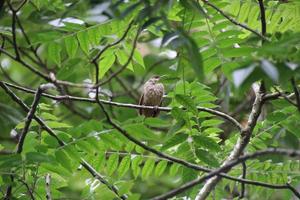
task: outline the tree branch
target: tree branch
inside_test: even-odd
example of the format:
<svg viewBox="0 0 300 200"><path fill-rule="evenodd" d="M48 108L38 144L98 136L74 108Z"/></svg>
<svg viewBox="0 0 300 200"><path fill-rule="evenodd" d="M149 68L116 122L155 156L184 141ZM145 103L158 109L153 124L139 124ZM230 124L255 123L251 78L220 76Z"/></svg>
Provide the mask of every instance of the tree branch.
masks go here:
<svg viewBox="0 0 300 200"><path fill-rule="evenodd" d="M44 86L41 85L37 90L31 107L26 117L25 122L24 128L22 130L17 147L17 153L21 153L23 149L23 145L31 123L34 116L41 97L42 91L44 90Z"/></svg>
<svg viewBox="0 0 300 200"><path fill-rule="evenodd" d="M256 96L252 109L251 113L250 113L246 127L242 130L241 135L234 147L234 148L230 154L223 163L222 166L224 166L231 161L238 158L241 155L248 144L250 140L253 130L257 122L259 115L260 115L263 103L263 95L264 97L263 88L263 84L261 84L260 89L256 94ZM220 181L221 177L219 175L218 177L214 177L208 180L206 183L199 192L196 198L196 200L204 200L214 188L216 184Z"/></svg>
<svg viewBox="0 0 300 200"><path fill-rule="evenodd" d="M300 159L300 151L296 150L286 149L282 149L270 148L272 149L261 150L263 151L258 151L252 154L245 155L238 158L230 161L226 164L219 168L212 171L206 175L202 177L200 177L185 184L180 187L170 191L162 195L152 198L152 200L164 200L175 196L194 186L202 183L206 180L210 178L220 174L226 172L232 168L233 167L247 160L256 158L260 156L266 155L270 155L274 154L278 155L283 155L291 157L299 157ZM264 183L262 184L257 182L252 184L252 185L261 186L268 188L275 189L288 189L292 191L298 198L300 197L300 193L288 183L282 185L268 184Z"/></svg>
<svg viewBox="0 0 300 200"><path fill-rule="evenodd" d="M31 123L34 116L41 97L41 94L44 89L46 89L45 86L41 85L36 92L35 95L32 105L28 112L25 120L25 124L20 135L19 141L18 141L16 153L19 154L21 153L23 149L23 145L29 129ZM10 198L12 189L12 185L9 185L6 191L6 198ZM11 176L12 183L14 180L14 176Z"/></svg>
<svg viewBox="0 0 300 200"><path fill-rule="evenodd" d="M299 90L296 83L294 78L292 78L291 81L294 92L296 98L297 106L298 111L300 112L300 97Z"/></svg>
<svg viewBox="0 0 300 200"><path fill-rule="evenodd" d="M9 1L7 1L7 4L10 9L12 13L12 22L11 26L12 30L12 35L13 45L15 53L16 59L20 59L20 55L18 49L16 38L16 16L17 16L16 12L13 8Z"/></svg>
<svg viewBox="0 0 300 200"><path fill-rule="evenodd" d="M33 191L32 191L27 183L21 179L18 179L18 181L22 183L26 188L30 197L31 200L35 200L33 193Z"/></svg>
<svg viewBox="0 0 300 200"><path fill-rule="evenodd" d="M170 107L163 107L147 106L132 104L115 102L111 101L103 100L98 99L101 103L110 105L118 107L122 107L134 109L157 109L161 111L169 112L173 109ZM235 119L229 115L223 112L208 108L202 107L197 107L198 111L202 111L210 113L216 116L218 116L230 122L240 131L243 129L242 125ZM98 102L94 99L90 98L79 97L67 95L60 96L56 95L51 95L46 93L42 93L42 95L48 98L59 101L66 100L79 101L84 102L96 103ZM13 88L29 93L33 94L36 91L30 89L15 85L5 82L2 81L2 84L6 85Z"/></svg>
<svg viewBox="0 0 300 200"><path fill-rule="evenodd" d="M128 197L119 195L117 188L114 186L109 184L103 177L98 174L99 175L95 176L96 170L84 160L82 158L82 161L80 162L86 170L88 170L91 174L92 175L101 182L106 185L109 189L114 188L116 188L112 191L116 194L115 195L124 200ZM17 96L1 81L0 82L0 87L2 87L7 94L17 103L20 105L25 112L27 112L30 110L28 106ZM57 137L54 131L40 118L34 114L33 113L33 118L38 122L40 126L44 129L53 137L57 140L60 146L65 146L65 144L61 139ZM8 188L10 191L11 192L11 188ZM6 199L9 200L9 198Z"/></svg>
<svg viewBox="0 0 300 200"><path fill-rule="evenodd" d="M247 170L247 166L245 162L242 162L242 178L245 179L246 179ZM243 199L245 195L245 183L241 183L241 191L239 197L239 199Z"/></svg>
<svg viewBox="0 0 300 200"><path fill-rule="evenodd" d="M261 17L260 15L261 23L261 31L263 36L265 36L267 31L266 18L265 13L265 9L264 5L263 0L258 0L259 5L260 9L260 13Z"/></svg>
<svg viewBox="0 0 300 200"><path fill-rule="evenodd" d="M51 185L50 187L51 181L51 175L50 174L46 174L45 178L46 186L46 199L48 200L52 200L51 189Z"/></svg>

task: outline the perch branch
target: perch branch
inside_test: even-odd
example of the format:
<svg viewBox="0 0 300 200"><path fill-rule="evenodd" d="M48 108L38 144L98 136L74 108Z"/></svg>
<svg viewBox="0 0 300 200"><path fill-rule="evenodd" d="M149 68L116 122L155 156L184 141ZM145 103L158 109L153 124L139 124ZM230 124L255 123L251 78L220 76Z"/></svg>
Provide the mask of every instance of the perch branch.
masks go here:
<svg viewBox="0 0 300 200"><path fill-rule="evenodd" d="M169 112L173 109L170 107L159 107L157 108L153 106L147 106L132 104L115 102L111 101L104 100L100 100L101 103L110 105L118 107L122 107L134 109L142 109L140 108L149 109L157 109L161 111ZM243 129L241 124L235 119L229 115L223 112L208 108L202 107L197 107L198 111L202 111L207 112L220 117L232 123L237 129L241 131ZM67 95L60 96L56 95L51 95L46 93L42 93L42 95L48 98L59 101L67 100L78 101L84 102L97 103L95 99L89 98L79 97ZM19 86L9 83L2 81L2 83L8 86L24 92L33 94L35 91L30 89Z"/></svg>

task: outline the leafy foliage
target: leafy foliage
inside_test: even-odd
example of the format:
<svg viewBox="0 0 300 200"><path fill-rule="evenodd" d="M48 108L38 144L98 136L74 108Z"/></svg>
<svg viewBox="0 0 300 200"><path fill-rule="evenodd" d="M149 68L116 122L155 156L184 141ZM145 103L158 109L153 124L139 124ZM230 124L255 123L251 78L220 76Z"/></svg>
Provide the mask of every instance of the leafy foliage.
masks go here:
<svg viewBox="0 0 300 200"><path fill-rule="evenodd" d="M45 198L49 189L53 199L106 199L126 198L132 200L151 198L177 188L205 174L190 166L200 166L206 169L216 169L222 166L243 136L240 132L249 124L248 119L259 81L265 85L263 97L263 104L259 119L252 124L249 140L243 152L247 154L273 147L299 149L300 100L296 98L299 80L300 37L299 33L300 5L298 1L264 1L267 34L259 37L262 21L262 12L255 0L197 1L150 0L128 1L105 1L35 0L23 1L7 0L0 8L0 34L1 38L0 57L1 82L0 95L0 197L4 199L8 188L12 187L11 199ZM264 155L247 161L246 179L272 184L299 186L299 161L279 155ZM159 118L146 118L137 115L136 108L142 84L153 75L160 75L166 90ZM23 150L20 154L15 153L16 146L20 145L20 134L25 128L28 121L28 109L20 104L20 100L30 108L38 87L46 82L56 86L44 91L24 141ZM272 190L254 185L246 185L245 199L275 199L290 199L293 195L290 190ZM240 182L226 179L217 184L214 194L216 199L241 197ZM175 195L175 199L194 198L205 183L204 182ZM240 164L228 171L229 176L241 177L243 170ZM108 117L94 98L101 99ZM242 130L235 129L232 119L236 120ZM46 183L45 175L51 175L51 184ZM18 95L19 101L11 93ZM83 161L91 166L86 167Z"/></svg>

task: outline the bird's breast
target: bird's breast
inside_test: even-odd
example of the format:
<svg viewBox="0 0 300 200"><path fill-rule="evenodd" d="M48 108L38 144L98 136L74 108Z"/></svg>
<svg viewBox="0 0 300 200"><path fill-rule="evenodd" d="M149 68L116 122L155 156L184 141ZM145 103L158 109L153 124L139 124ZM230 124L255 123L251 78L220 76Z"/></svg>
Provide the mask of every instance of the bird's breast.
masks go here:
<svg viewBox="0 0 300 200"><path fill-rule="evenodd" d="M161 84L157 84L155 85L150 85L145 87L144 90L144 105L159 105L161 101L164 91L164 89L162 85Z"/></svg>

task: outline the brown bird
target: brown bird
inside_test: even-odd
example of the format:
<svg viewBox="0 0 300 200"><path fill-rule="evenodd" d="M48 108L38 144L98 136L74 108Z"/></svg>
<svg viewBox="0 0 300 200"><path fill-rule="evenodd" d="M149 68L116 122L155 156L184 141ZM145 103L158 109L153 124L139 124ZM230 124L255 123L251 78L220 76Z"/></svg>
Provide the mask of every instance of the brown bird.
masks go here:
<svg viewBox="0 0 300 200"><path fill-rule="evenodd" d="M159 83L160 77L158 76L153 76L145 83L143 88L143 92L140 99L139 104L140 105L151 106L155 106L157 107L161 105L164 92L164 87L162 83ZM159 112L160 111L156 108L157 109L139 109L139 113L140 115L144 115L146 117L154 117L158 116Z"/></svg>

